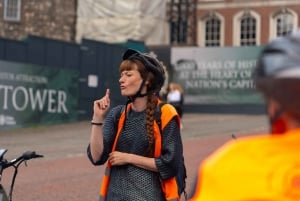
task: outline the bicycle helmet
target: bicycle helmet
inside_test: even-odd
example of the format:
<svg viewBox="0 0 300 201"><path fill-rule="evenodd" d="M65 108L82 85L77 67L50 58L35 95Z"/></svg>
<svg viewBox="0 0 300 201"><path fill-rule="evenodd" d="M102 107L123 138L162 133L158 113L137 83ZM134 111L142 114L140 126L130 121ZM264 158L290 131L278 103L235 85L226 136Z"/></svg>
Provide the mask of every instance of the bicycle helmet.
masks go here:
<svg viewBox="0 0 300 201"><path fill-rule="evenodd" d="M282 37L275 39L265 46L260 55L258 59L256 67L254 71L254 81L256 85L257 90L262 92L266 97L272 98L278 102L283 110L286 110L300 117L300 32L295 32L288 36Z"/></svg>
<svg viewBox="0 0 300 201"><path fill-rule="evenodd" d="M133 60L138 60L143 63L147 71L153 73L154 75L154 83L155 85L153 90L154 94L155 92L159 92L163 85L165 80L165 74L164 69L161 63L155 58L146 53L142 53L138 51L132 49L128 49L123 55L123 60L130 60L135 61Z"/></svg>

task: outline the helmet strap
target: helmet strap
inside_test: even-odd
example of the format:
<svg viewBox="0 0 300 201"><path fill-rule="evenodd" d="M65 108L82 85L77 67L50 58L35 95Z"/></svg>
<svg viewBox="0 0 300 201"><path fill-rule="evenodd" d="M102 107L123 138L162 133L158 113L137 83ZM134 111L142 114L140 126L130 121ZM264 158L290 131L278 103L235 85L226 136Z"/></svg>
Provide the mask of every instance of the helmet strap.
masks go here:
<svg viewBox="0 0 300 201"><path fill-rule="evenodd" d="M148 92L147 92L143 94L141 93L143 92L141 92L143 88L145 85L145 80L143 80L140 86L138 91L137 91L135 95L131 96L128 97L129 102L133 102L137 97L143 97L148 95L150 93Z"/></svg>

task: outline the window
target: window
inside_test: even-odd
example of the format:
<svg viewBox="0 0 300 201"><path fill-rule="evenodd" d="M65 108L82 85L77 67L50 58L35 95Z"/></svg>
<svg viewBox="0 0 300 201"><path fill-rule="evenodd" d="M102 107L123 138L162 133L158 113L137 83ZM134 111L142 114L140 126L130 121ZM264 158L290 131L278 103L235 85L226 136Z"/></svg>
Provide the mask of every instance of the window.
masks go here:
<svg viewBox="0 0 300 201"><path fill-rule="evenodd" d="M243 11L234 16L233 44L236 46L252 46L259 45L260 43L260 25L261 21L260 20L260 16L256 13L252 11Z"/></svg>
<svg viewBox="0 0 300 201"><path fill-rule="evenodd" d="M224 20L222 16L214 12L210 12L199 21L198 31L199 35L198 40L198 45L208 47L223 46L224 42Z"/></svg>
<svg viewBox="0 0 300 201"><path fill-rule="evenodd" d="M270 38L272 39L277 37L284 36L292 32L296 29L298 22L297 23L297 18L298 18L296 13L291 11L292 10L285 9L281 9L273 14L272 18L270 21Z"/></svg>
<svg viewBox="0 0 300 201"><path fill-rule="evenodd" d="M240 45L243 46L252 46L256 45L256 19L253 17L248 13L242 17L240 24Z"/></svg>
<svg viewBox="0 0 300 201"><path fill-rule="evenodd" d="M11 21L20 21L21 4L21 0L4 0L4 20Z"/></svg>
<svg viewBox="0 0 300 201"><path fill-rule="evenodd" d="M216 16L212 16L206 20L206 25L205 42L205 46L207 47L216 46L220 46L220 35L221 27L220 29L221 22Z"/></svg>
<svg viewBox="0 0 300 201"><path fill-rule="evenodd" d="M293 24L292 22L293 16L287 13L282 13L276 17L277 36L284 36L292 32L293 28Z"/></svg>

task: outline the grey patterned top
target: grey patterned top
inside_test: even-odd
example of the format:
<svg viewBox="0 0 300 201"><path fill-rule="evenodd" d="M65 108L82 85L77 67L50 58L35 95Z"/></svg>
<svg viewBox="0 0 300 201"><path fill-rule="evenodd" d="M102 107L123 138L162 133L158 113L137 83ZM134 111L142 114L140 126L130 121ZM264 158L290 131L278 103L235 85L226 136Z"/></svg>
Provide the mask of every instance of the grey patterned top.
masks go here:
<svg viewBox="0 0 300 201"><path fill-rule="evenodd" d="M110 182L108 190L107 200L112 201L166 201L160 186L160 179L164 180L169 178L175 176L182 157L182 144L179 127L175 118L173 118L167 125L163 131L162 138L162 144L161 157L155 158L155 162L158 169L158 173L147 170L131 165L113 166L111 169ZM148 146L147 136L145 126L146 112L137 112L130 110L127 114L125 126L121 132L116 149L118 151L142 155L144 154ZM94 165L101 165L105 163L112 148L117 128L118 115L122 106L113 107L107 115L103 128L104 150L102 157ZM92 162L89 146L88 147L88 156Z"/></svg>

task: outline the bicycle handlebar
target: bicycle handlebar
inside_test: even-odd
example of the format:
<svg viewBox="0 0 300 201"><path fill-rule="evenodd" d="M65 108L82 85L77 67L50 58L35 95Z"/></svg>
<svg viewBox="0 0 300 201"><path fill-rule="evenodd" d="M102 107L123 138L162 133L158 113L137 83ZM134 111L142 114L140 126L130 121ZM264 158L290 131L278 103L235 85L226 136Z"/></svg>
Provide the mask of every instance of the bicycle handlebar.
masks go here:
<svg viewBox="0 0 300 201"><path fill-rule="evenodd" d="M11 183L8 199L4 197L4 200L8 200L9 197L9 201L12 201L12 195L15 181L18 170L19 165L23 163L24 161L26 165L26 161L35 158L39 158L44 156L36 153L35 151L27 151L25 152L20 156L16 158L11 160L12 161L7 161L4 157L4 156L7 151L7 149L1 149L0 147L0 186L2 189L1 182L1 176L3 172L3 170L9 167L13 167L14 169L14 171ZM2 200L2 194L1 192L0 200ZM3 195L7 196L5 194ZM1 188L0 190L2 190ZM5 191L3 192L5 193Z"/></svg>
<svg viewBox="0 0 300 201"><path fill-rule="evenodd" d="M43 155L36 154L36 152L34 151L27 151L23 153L22 158L25 160L29 160L35 158L43 157Z"/></svg>
<svg viewBox="0 0 300 201"><path fill-rule="evenodd" d="M2 164L3 161L0 161L1 162L0 165L2 166L2 170L3 170L9 167L13 166L17 163L21 161L26 161L31 159L43 157L43 155L38 154L37 155L35 151L27 151L22 154L22 155L17 158L13 159L10 161L6 161Z"/></svg>

